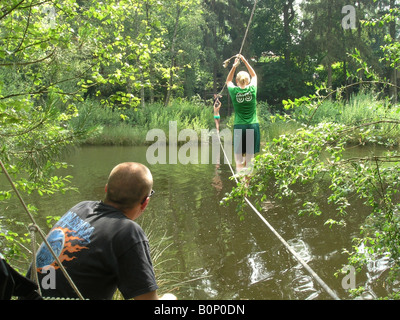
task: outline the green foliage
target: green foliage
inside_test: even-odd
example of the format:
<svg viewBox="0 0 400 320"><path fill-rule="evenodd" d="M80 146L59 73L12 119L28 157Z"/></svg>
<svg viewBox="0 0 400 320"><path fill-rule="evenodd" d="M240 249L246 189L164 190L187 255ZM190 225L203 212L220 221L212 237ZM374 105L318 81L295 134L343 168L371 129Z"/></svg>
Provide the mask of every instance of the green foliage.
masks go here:
<svg viewBox="0 0 400 320"><path fill-rule="evenodd" d="M60 177L54 172L68 166L59 161L64 151L73 146L86 136L89 126L82 121L71 121L79 115L78 108L89 90L96 85L120 83L121 78L126 79L126 73L136 71L126 64L129 55L136 54L143 65L150 59L143 50L149 47L151 43L133 46L134 41L121 41L123 29L120 22L134 14L140 7L129 1L121 1L117 7L113 1L98 3L97 1L85 2L86 7L73 0L63 1L48 1L40 3L12 1L0 5L1 12L0 55L0 135L1 141L0 158L13 179L16 186L23 195L28 195L34 192L40 196L69 190L70 176ZM15 251L11 240L18 238L11 230L3 231L4 253L14 255ZM3 214L7 215L6 204L15 194L5 187L0 196ZM135 39L147 37L149 34L141 29ZM152 50L158 50L159 46L153 38ZM113 100L123 102L128 95ZM112 99L106 99L106 104L112 105ZM118 64L125 66L118 69Z"/></svg>
<svg viewBox="0 0 400 320"><path fill-rule="evenodd" d="M287 62L282 59L276 59L274 60L269 60L266 62L257 64L257 71L261 79L258 85L258 97L260 101L266 101L272 105L280 105L282 100L298 97L313 92L314 88L314 84L308 80L313 79L310 74L299 68L294 64L287 65Z"/></svg>
<svg viewBox="0 0 400 320"><path fill-rule="evenodd" d="M284 135L268 143L263 153L256 157L252 173L247 183L239 183L225 199L224 204L233 200L237 203L240 217L244 218L245 196L252 200L261 211L263 202L272 197L279 201L304 199L297 209L299 215L322 216L330 228L340 228L341 225L345 225L348 214L352 209L352 204L358 197L365 205L365 211L371 212L362 228L360 238L355 239L355 251L350 253L350 262L360 267L373 257L388 255L393 262L391 270L396 279L400 268L398 264L399 250L399 227L398 200L400 161L399 154L394 151L362 158L346 158L345 153L347 142L352 133L357 134L358 128L349 129L346 125L322 122L314 126L305 126L297 130L294 134ZM336 216L328 216L324 210L328 206L336 209Z"/></svg>
<svg viewBox="0 0 400 320"><path fill-rule="evenodd" d="M303 192L305 187L313 189L314 182L319 181L326 172L330 161L336 161L341 159L344 143L339 137L339 133L344 126L327 123L322 123L315 127L304 127L297 130L295 134L281 136L268 143L263 153L256 157L253 170L262 174L251 175L249 186L243 185L239 188L239 192L250 197L254 196L262 202L265 200L266 195L273 195L278 199L288 198L290 199L295 198L298 192ZM321 212L311 210L319 207L309 201L301 213L309 212L320 216ZM328 163L321 157L324 152L329 152ZM231 200L230 196L225 200Z"/></svg>
<svg viewBox="0 0 400 320"><path fill-rule="evenodd" d="M321 122L330 122L343 124L349 126L362 126L355 135L354 131L350 141L349 142L365 144L373 144L389 146L394 146L400 144L399 135L400 133L398 125L400 119L399 108L393 105L385 98L379 99L380 94L370 90L369 92L363 91L357 95L353 95L348 101L323 99L319 102L315 103L308 99L298 99L295 103L299 105L294 109L292 114L293 118L305 123L315 125ZM284 102L288 105L292 102ZM312 103L307 105L307 101ZM364 124L370 124L368 127Z"/></svg>

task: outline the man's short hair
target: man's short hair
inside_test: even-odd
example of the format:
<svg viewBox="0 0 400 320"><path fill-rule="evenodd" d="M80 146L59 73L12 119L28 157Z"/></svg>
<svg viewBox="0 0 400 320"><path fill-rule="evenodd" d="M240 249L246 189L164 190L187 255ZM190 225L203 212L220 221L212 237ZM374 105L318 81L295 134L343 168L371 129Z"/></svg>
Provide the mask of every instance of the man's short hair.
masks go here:
<svg viewBox="0 0 400 320"><path fill-rule="evenodd" d="M107 186L106 200L115 204L118 205L119 209L129 209L142 202L151 192L153 181L150 170L145 166L141 164L133 162L125 162L127 163L122 163L116 166L111 172L108 179Z"/></svg>

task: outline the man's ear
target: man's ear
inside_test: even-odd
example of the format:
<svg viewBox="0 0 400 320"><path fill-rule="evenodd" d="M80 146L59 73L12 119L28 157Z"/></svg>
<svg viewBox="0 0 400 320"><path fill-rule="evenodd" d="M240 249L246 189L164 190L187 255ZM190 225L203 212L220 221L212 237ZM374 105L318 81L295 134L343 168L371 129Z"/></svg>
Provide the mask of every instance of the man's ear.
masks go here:
<svg viewBox="0 0 400 320"><path fill-rule="evenodd" d="M147 197L145 201L141 204L141 209L143 212L146 208L150 200L150 197Z"/></svg>
<svg viewBox="0 0 400 320"><path fill-rule="evenodd" d="M105 186L105 193L107 193L108 187L107 183Z"/></svg>

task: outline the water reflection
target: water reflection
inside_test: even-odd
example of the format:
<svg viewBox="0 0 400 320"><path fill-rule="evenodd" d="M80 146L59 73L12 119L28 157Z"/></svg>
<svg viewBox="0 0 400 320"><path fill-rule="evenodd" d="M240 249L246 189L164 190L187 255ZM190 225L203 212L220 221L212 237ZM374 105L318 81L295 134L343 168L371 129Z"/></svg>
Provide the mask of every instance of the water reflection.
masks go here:
<svg viewBox="0 0 400 320"><path fill-rule="evenodd" d="M301 239L300 238L296 238L287 241L288 245L296 252L303 261L307 263L311 261L312 260L312 256L310 247ZM301 267L300 263L295 267Z"/></svg>
<svg viewBox="0 0 400 320"><path fill-rule="evenodd" d="M379 294L384 294L383 289L382 282L382 278L386 275L393 263L393 261L389 258L387 254L374 254L372 255L368 253L366 248L362 244L358 249L360 253L366 254L367 263L365 275L366 279L362 279L363 281L364 291L361 296L356 299L361 300L371 300L375 299L381 295ZM399 291L399 283L395 281L393 288L386 288L387 292Z"/></svg>
<svg viewBox="0 0 400 320"><path fill-rule="evenodd" d="M259 252L253 253L246 257L248 266L249 266L249 275L250 273L249 280L250 281L249 285L252 285L268 279L269 279L274 276L275 272L273 271L268 271L266 266L265 265L265 259L263 259L263 255L267 252L265 251L263 252Z"/></svg>
<svg viewBox="0 0 400 320"><path fill-rule="evenodd" d="M154 177L154 189L156 193L139 223L154 235L168 238L168 247L163 254L162 270L164 277L174 279L180 289L176 294L181 299L331 299L282 245L282 244L256 216L249 209L244 221L240 221L233 206L225 207L218 205L223 196L233 188L233 181L229 179L231 173L228 166L221 161L221 165L210 164L186 165L149 165ZM355 214L354 225L349 224L339 233L324 226L324 218L299 217L296 213L297 202L278 203L271 202L265 203L263 213L267 219L295 250L331 288L338 292L341 298L350 298L347 292L341 288L341 279L335 278L334 273L346 263L346 257L340 254L342 248L350 249L352 236L358 233L358 224L363 217ZM103 197L105 181L112 167L123 161L134 161L146 163L146 148L106 147L86 147L66 157L65 161L74 165L61 175L74 175L74 183L81 192L47 198L29 198L40 210L41 224L45 227L45 217L49 215L61 215L78 201L87 200L98 200ZM389 264L383 259L379 264L371 264L370 277L365 281L374 281ZM25 221L20 211L19 217Z"/></svg>

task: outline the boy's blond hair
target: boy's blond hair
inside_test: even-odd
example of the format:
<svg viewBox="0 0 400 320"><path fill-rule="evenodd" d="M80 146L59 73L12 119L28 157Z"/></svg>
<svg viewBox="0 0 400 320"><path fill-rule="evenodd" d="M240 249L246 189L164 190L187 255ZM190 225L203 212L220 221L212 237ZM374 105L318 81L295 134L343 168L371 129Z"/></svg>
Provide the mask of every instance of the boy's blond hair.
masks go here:
<svg viewBox="0 0 400 320"><path fill-rule="evenodd" d="M249 85L251 80L250 79L250 75L246 71L242 71L237 74L236 79L237 83L241 85L241 86L245 86Z"/></svg>

